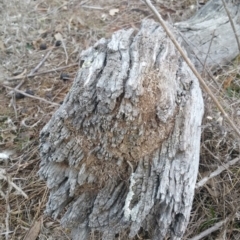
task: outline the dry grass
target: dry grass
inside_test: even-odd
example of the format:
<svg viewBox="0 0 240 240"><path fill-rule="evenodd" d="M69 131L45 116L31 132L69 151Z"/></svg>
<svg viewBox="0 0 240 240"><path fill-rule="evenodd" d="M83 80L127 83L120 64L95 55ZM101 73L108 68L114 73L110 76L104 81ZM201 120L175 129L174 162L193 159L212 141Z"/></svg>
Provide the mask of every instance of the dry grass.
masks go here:
<svg viewBox="0 0 240 240"><path fill-rule="evenodd" d="M0 85L0 173L3 179L0 180L0 239L27 239L31 234L31 239L70 239L69 230L61 228L58 221L45 216L44 211L48 193L45 183L38 178L37 173L40 162L38 151L38 133L58 107L40 100L27 97L19 99L21 95L12 94L10 90L2 86L2 84L30 93L34 92L34 96L42 98L51 103L60 103L68 92L78 68L79 54L82 50L92 45L101 37L109 37L116 30L129 27L138 28L142 19L151 16L150 11L139 1L93 1L77 1L51 0L47 1L13 0L0 0ZM240 187L239 181L240 175L239 166L236 164L208 182L196 192L191 221L185 237L193 236L229 216L231 220L220 230L204 239L239 239L240 223L238 219L239 215ZM203 124L202 145L199 179L213 171L221 164L239 156L239 144L230 128L221 118L212 102L205 96L206 112ZM237 58L230 67L220 70L216 80L218 86L209 78L209 83L213 91L235 121L240 127L240 67ZM167 7L163 4L158 3L158 8L165 18L170 14L173 21L188 17L191 11L186 11L194 1L170 1ZM33 71L48 53L48 56L33 77L21 77L29 73L34 74ZM59 78L62 73L66 73L68 80L64 81ZM109 13L113 8L118 10L115 14ZM61 46L56 46L56 40L61 40ZM127 239L123 232L121 239ZM93 238L97 239L99 236L95 234ZM65 67L60 70L54 69Z"/></svg>
<svg viewBox="0 0 240 240"><path fill-rule="evenodd" d="M222 172L221 174L208 181L204 186L196 190L195 199L192 212L192 217L186 237L193 236L202 231L209 228L214 224L229 217L231 219L221 229L204 239L239 239L239 232L240 224L239 219L240 207L240 175L239 166L240 160L238 163ZM205 116L203 121L202 142L199 173L199 180L216 170L219 166L223 166L231 160L239 157L240 149L239 139L228 124L224 120L208 96L205 96ZM240 126L240 111L239 113L240 93L239 89L240 83L239 72L240 68L238 58L230 66L223 68L215 77L215 81L209 78L208 82L212 90L226 110L237 126Z"/></svg>

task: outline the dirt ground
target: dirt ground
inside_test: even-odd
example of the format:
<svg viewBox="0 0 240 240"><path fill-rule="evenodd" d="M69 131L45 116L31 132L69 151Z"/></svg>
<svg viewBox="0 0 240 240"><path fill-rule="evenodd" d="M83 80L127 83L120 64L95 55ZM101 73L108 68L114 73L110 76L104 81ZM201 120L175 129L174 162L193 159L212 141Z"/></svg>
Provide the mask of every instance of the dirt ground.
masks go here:
<svg viewBox="0 0 240 240"><path fill-rule="evenodd" d="M124 28L131 28L138 29L143 19L153 17L151 11L139 0L116 1L112 0L86 0L82 1L72 0L35 0L0 0L0 239L50 239L70 239L70 231L61 227L58 219L54 219L44 215L44 211L48 196L48 190L45 183L38 178L38 172L40 161L38 150L39 132L59 106L70 89L75 76L79 68L79 56L81 51L92 45L101 38L109 38L114 31ZM220 222L225 221L223 225L215 232L202 239L240 239L240 189L239 150L239 143L236 139L230 127L225 123L208 96L204 96L206 108L202 128L201 160L199 174L199 180L213 172L220 166L225 167L224 171L213 178L205 185L196 190L195 198L190 223L184 239L189 239ZM235 59L231 66L222 68L215 76L215 81L206 78L208 84L238 126L240 126L240 74L239 59ZM204 1L186 0L179 1L154 1L155 5L164 18L171 22L181 21L193 15L200 5L196 7L196 1L204 5ZM225 164L236 158L236 163L227 169ZM127 236L120 236L116 239L127 239ZM95 232L92 239L99 239Z"/></svg>

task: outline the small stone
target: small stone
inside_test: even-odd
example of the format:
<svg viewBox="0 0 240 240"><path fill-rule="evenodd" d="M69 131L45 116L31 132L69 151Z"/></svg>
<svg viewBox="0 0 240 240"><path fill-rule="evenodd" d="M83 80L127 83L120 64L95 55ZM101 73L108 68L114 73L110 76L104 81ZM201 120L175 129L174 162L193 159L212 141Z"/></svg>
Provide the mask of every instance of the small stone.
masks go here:
<svg viewBox="0 0 240 240"><path fill-rule="evenodd" d="M42 38L46 38L48 34L47 30L45 33L44 31L41 35Z"/></svg>
<svg viewBox="0 0 240 240"><path fill-rule="evenodd" d="M55 43L55 46L58 47L61 45L61 41L59 40L58 39Z"/></svg>
<svg viewBox="0 0 240 240"><path fill-rule="evenodd" d="M45 43L41 43L43 44L40 44L39 48L41 49L39 50L46 50L47 49L47 45Z"/></svg>
<svg viewBox="0 0 240 240"><path fill-rule="evenodd" d="M26 97L25 95L19 92L16 92L15 94L15 98L18 99L22 99ZM32 90L28 89L25 91L25 93L30 95L34 95L34 92Z"/></svg>
<svg viewBox="0 0 240 240"><path fill-rule="evenodd" d="M21 99L25 98L25 95L21 94L23 93L16 92L15 95L16 100L17 99Z"/></svg>
<svg viewBox="0 0 240 240"><path fill-rule="evenodd" d="M66 73L61 73L60 78L60 79L64 81L64 82L70 79L70 76Z"/></svg>

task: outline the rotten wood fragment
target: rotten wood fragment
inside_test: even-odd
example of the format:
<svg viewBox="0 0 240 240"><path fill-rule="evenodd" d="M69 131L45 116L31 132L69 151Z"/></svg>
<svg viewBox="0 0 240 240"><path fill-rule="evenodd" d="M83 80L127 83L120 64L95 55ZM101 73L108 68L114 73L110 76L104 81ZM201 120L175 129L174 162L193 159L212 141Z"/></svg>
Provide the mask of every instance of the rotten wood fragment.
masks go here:
<svg viewBox="0 0 240 240"><path fill-rule="evenodd" d="M140 229L147 231L151 239L162 240L169 236L173 240L181 239L188 224L198 170L200 145L201 125L204 107L201 90L198 81L180 55L161 27L152 20L144 20L140 29L137 33L132 29L116 31L110 39L102 39L81 54L82 67L78 72L71 89L62 104L41 132L40 139L40 148L41 162L39 174L45 180L50 191L46 212L56 218L61 214L61 224L72 229L73 239L88 239L92 230L102 232L102 239L114 239L116 234L129 229L129 238L136 236ZM209 44L212 31L228 24L218 0L212 0L196 16L185 22L176 24L177 30L169 26L181 42L182 34L199 51L196 58L189 45L184 44L189 55L200 71L202 68L199 59L209 67L215 68L236 56L230 48L236 49L235 43L223 40L221 33L217 29L209 52ZM236 14L234 18L236 25L239 6L229 0L228 5ZM228 33L234 42L234 34L229 28ZM219 44L225 44L220 51L215 50ZM226 20L218 20L218 16Z"/></svg>

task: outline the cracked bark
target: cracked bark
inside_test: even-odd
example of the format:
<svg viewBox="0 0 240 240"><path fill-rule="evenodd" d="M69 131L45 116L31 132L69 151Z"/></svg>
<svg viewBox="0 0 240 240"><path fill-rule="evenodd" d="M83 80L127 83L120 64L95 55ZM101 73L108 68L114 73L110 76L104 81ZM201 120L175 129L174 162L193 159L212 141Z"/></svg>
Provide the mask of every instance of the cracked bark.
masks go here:
<svg viewBox="0 0 240 240"><path fill-rule="evenodd" d="M46 213L56 218L61 213L61 223L65 226L71 228L73 239L88 239L91 231L97 230L103 234L102 239L114 239L117 233L129 229L129 238L133 238L141 228L147 231L152 239L164 239L168 236L174 240L181 239L188 224L193 198L198 169L200 145L201 123L204 105L200 88L197 80L179 54L160 26L152 20L145 20L137 33L132 29L119 31L113 34L112 39L101 39L92 47L82 52L81 57L83 64L76 77L72 87L61 106L42 130L40 136L40 147L41 163L39 173L42 178L46 180L50 193L46 209Z"/></svg>

